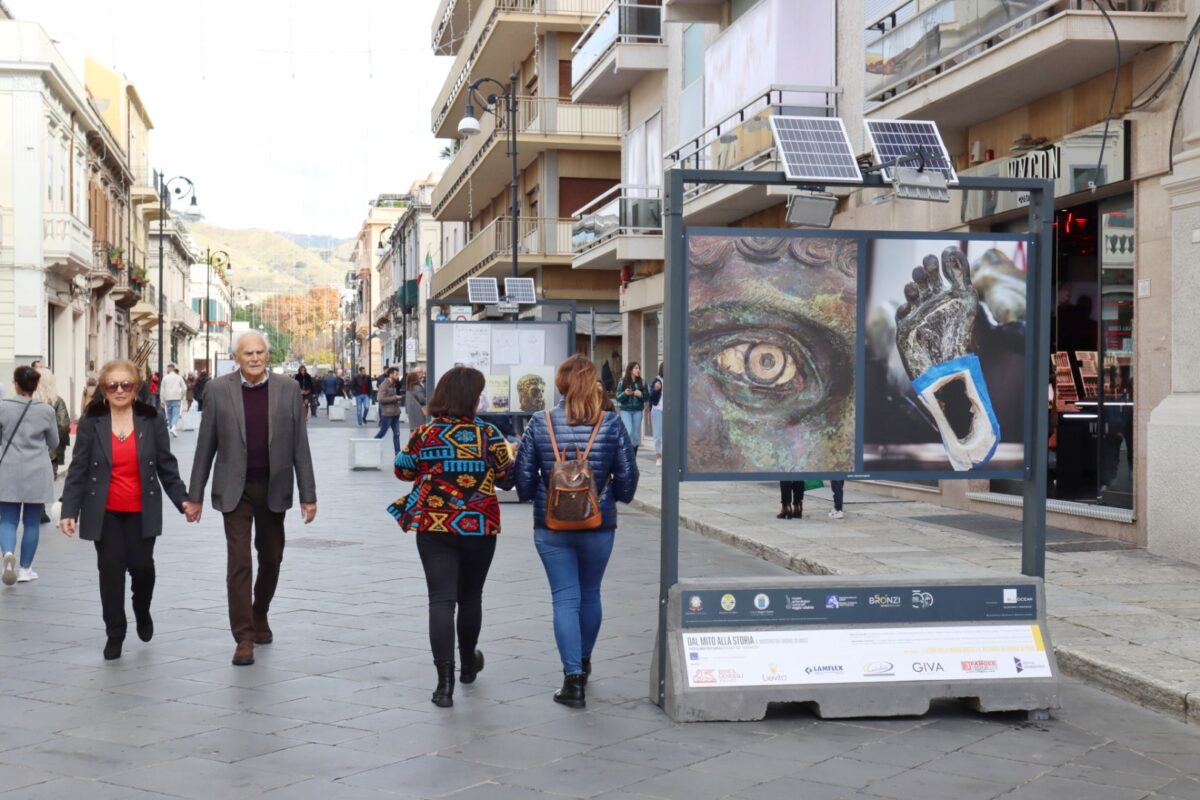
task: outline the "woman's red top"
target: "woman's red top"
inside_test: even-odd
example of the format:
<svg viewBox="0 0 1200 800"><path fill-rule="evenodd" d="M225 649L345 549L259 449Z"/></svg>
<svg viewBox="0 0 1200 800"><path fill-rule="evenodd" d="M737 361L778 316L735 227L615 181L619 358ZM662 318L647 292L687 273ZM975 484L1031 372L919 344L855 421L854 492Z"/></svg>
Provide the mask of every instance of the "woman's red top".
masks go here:
<svg viewBox="0 0 1200 800"><path fill-rule="evenodd" d="M142 490L135 434L131 433L123 442L113 433L112 438L112 470L107 501L105 507L107 511L126 512L142 512Z"/></svg>

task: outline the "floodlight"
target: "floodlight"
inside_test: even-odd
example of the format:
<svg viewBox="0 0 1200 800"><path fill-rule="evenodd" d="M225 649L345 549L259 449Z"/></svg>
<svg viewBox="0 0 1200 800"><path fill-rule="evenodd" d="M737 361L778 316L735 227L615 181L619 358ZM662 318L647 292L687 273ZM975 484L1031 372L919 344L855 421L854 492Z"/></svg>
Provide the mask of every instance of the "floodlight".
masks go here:
<svg viewBox="0 0 1200 800"><path fill-rule="evenodd" d="M893 185L896 197L902 199L911 199L949 203L950 197L946 178L941 172L930 170L921 170L911 167L897 165L894 169Z"/></svg>
<svg viewBox="0 0 1200 800"><path fill-rule="evenodd" d="M830 228L839 201L836 196L829 193L807 190L798 190L789 197L786 215L786 220L789 224L823 228Z"/></svg>
<svg viewBox="0 0 1200 800"><path fill-rule="evenodd" d="M458 124L458 132L465 137L469 137L478 134L481 129L480 123L474 112L473 104L469 103L466 106L463 117Z"/></svg>

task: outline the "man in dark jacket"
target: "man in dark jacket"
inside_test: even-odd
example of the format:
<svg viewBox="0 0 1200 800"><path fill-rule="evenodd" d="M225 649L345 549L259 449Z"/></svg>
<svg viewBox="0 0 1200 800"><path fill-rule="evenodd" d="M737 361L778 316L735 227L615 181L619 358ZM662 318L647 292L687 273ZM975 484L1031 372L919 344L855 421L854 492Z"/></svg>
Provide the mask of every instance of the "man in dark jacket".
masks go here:
<svg viewBox="0 0 1200 800"><path fill-rule="evenodd" d="M342 395L344 390L344 380L333 371L329 370L324 376L322 380L321 386L327 402L327 409L333 407L335 398Z"/></svg>
<svg viewBox="0 0 1200 800"><path fill-rule="evenodd" d="M210 379L207 370L201 370L195 382L193 389L193 395L197 407L197 411L202 411L204 394L206 387Z"/></svg>
<svg viewBox="0 0 1200 800"><path fill-rule="evenodd" d="M363 426L366 422L366 418L370 407L372 386L370 377L365 367L360 367L357 374L350 382L350 391L355 400L357 426Z"/></svg>

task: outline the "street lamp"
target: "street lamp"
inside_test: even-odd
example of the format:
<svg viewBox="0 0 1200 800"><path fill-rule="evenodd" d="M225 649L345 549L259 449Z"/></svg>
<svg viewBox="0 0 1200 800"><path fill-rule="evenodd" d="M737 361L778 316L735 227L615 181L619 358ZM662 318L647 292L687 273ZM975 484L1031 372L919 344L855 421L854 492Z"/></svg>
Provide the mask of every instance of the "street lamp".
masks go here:
<svg viewBox="0 0 1200 800"><path fill-rule="evenodd" d="M211 279L213 267L232 269L229 265L229 255L224 251L212 251L206 248L206 290L204 311L205 321L205 366L212 374L213 370L210 358L210 330L211 326L210 309Z"/></svg>
<svg viewBox="0 0 1200 800"><path fill-rule="evenodd" d="M467 104L458 126L458 132L465 137L476 135L482 130L472 102L480 98L484 101L481 105L502 121L507 130L507 153L511 160L511 233L512 277L518 277L518 257L519 235L518 227L519 211L516 114L517 108L517 75L514 67L507 85L491 77L481 77L470 83L467 89ZM500 88L501 95L492 94L482 98L478 93L479 85L490 82ZM504 99L504 120L500 118L499 99Z"/></svg>
<svg viewBox="0 0 1200 800"><path fill-rule="evenodd" d="M160 212L158 222L159 263L158 272L158 326L158 376L164 375L164 359L165 299L164 278L165 252L164 248L165 232L165 223L168 213L170 196L180 200L191 195L190 212L198 216L199 210L194 184L188 177L178 176L168 179L163 178L164 173L158 172L158 181Z"/></svg>

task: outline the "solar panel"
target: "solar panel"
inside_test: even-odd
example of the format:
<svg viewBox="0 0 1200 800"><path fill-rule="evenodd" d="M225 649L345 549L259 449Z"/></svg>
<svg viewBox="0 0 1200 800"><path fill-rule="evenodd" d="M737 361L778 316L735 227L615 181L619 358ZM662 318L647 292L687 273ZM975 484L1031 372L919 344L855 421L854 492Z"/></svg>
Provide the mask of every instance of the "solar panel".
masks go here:
<svg viewBox="0 0 1200 800"><path fill-rule="evenodd" d="M468 291L469 301L473 304L493 304L498 303L500 299L497 278L468 278Z"/></svg>
<svg viewBox="0 0 1200 800"><path fill-rule="evenodd" d="M807 180L828 182L862 183L862 176L848 138L843 122L838 118L787 116L770 116L770 122L777 148L784 166L785 175L790 180Z"/></svg>
<svg viewBox="0 0 1200 800"><path fill-rule="evenodd" d="M958 184L958 179L951 159L935 123L930 121L866 119L864 123L878 163L885 163L920 152L924 155L924 170L939 172L946 180L947 184ZM887 181L893 180L893 170L885 168L882 173ZM921 164L920 160L905 161L904 166L919 168Z"/></svg>
<svg viewBox="0 0 1200 800"><path fill-rule="evenodd" d="M537 304L534 279L529 277L519 278L509 278L504 279L505 293L508 300L522 304Z"/></svg>

